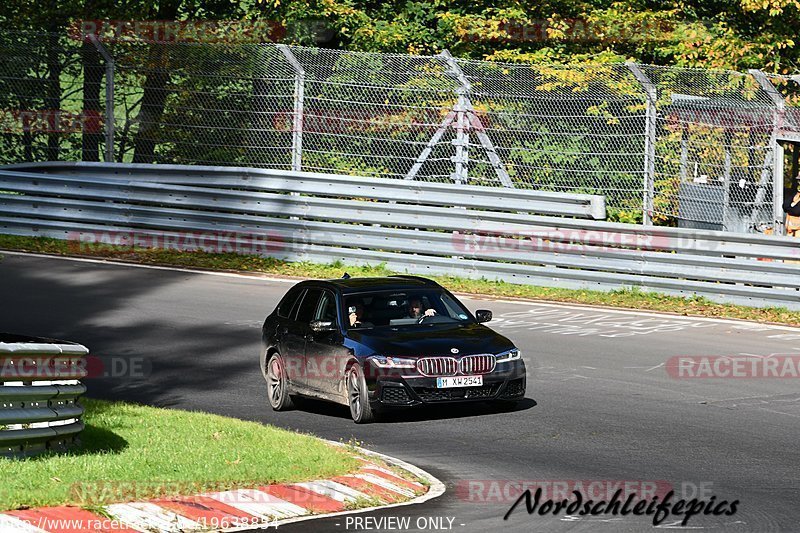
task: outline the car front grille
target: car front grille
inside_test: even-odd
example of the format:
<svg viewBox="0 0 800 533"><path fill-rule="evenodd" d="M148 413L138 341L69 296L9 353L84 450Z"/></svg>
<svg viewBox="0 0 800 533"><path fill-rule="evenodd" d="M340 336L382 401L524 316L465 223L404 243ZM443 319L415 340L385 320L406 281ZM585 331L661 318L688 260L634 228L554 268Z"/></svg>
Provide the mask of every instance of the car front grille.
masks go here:
<svg viewBox="0 0 800 533"><path fill-rule="evenodd" d="M425 358L422 358L417 361L417 369L423 376L452 376L456 374L458 369L458 362L453 357L429 357Z"/></svg>
<svg viewBox="0 0 800 533"><path fill-rule="evenodd" d="M496 363L496 356L489 354L482 354L480 355L469 355L462 358L459 362L459 369L461 373L467 375L484 374L492 372L494 370Z"/></svg>
<svg viewBox="0 0 800 533"><path fill-rule="evenodd" d="M497 383L478 387L470 387L446 389L430 388L415 388L415 391L422 401L429 402L469 399L490 398L496 395L501 383Z"/></svg>
<svg viewBox="0 0 800 533"><path fill-rule="evenodd" d="M457 360L451 357L430 357L422 358L417 361L417 369L423 376L452 376L458 373L466 375L474 375L490 373L494 370L496 363L496 356L489 354L481 354L477 355L469 355Z"/></svg>

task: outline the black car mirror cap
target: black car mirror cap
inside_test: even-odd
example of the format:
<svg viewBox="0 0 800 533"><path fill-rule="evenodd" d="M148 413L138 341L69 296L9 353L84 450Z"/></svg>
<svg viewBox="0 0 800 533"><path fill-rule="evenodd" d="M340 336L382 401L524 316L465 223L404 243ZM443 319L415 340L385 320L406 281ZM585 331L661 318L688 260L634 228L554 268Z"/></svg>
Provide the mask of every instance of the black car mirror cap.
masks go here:
<svg viewBox="0 0 800 533"><path fill-rule="evenodd" d="M488 310L478 310L475 312L475 316L478 323L483 323L491 321L493 316L492 311Z"/></svg>
<svg viewBox="0 0 800 533"><path fill-rule="evenodd" d="M335 331L336 327L334 322L330 321L315 320L310 322L309 326L312 331L317 333L329 331Z"/></svg>

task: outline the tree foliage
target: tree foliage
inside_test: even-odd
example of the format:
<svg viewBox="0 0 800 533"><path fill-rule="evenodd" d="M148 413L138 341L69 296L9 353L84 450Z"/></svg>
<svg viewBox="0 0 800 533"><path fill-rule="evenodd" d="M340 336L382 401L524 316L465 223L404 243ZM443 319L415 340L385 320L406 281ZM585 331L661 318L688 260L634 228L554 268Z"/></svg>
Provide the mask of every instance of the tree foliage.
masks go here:
<svg viewBox="0 0 800 533"><path fill-rule="evenodd" d="M46 3L31 3L26 0L10 0L0 5L0 21L20 29L59 31L74 21L88 19L157 20L173 13L179 20L267 20L285 27L279 39L293 43L360 50L420 54L437 52L447 47L456 56L523 62L561 62L631 59L647 63L737 69L758 68L779 73L798 70L800 47L795 45L800 24L800 0L670 0L662 2L635 0L612 2L605 0L548 0L532 3L518 1L414 0L243 0L237 3L220 0L176 0L112 2L108 0L50 0Z"/></svg>

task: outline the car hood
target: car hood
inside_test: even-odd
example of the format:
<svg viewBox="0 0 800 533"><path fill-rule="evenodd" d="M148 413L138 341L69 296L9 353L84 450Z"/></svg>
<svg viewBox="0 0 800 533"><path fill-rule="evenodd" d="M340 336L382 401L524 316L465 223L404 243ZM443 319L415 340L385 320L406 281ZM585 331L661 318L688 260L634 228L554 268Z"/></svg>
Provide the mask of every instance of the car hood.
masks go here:
<svg viewBox="0 0 800 533"><path fill-rule="evenodd" d="M442 355L453 356L452 348L459 350L457 356L482 353L496 354L514 348L513 343L507 338L480 324L458 325L434 325L427 327L399 327L395 329L386 327L348 332L348 336L353 340L363 345L367 350L381 355L411 357Z"/></svg>

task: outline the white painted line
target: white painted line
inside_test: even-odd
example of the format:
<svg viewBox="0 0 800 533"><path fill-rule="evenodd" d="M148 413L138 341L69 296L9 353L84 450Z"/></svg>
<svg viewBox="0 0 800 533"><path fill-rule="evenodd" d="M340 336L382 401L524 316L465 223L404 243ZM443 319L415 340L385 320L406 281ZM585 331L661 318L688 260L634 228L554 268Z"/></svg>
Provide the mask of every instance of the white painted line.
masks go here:
<svg viewBox="0 0 800 533"><path fill-rule="evenodd" d="M235 489L235 490L213 493L205 495L253 516L260 518L265 521L301 516L309 514L309 510L276 497L270 494L254 489Z"/></svg>
<svg viewBox="0 0 800 533"><path fill-rule="evenodd" d="M399 494L406 497L413 498L416 494L410 490L391 483L390 481L370 473L361 473L359 474L353 474L353 477L361 479L370 483Z"/></svg>
<svg viewBox="0 0 800 533"><path fill-rule="evenodd" d="M0 513L0 531L4 532L37 533L46 533L48 532L35 526L31 523L17 518L13 516Z"/></svg>
<svg viewBox="0 0 800 533"><path fill-rule="evenodd" d="M143 531L153 531L178 532L190 529L201 529L201 524L149 502L134 502L130 503L111 504L104 507L105 511L127 525Z"/></svg>

